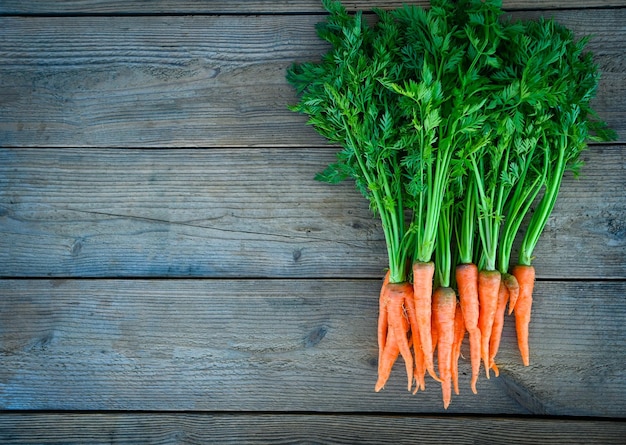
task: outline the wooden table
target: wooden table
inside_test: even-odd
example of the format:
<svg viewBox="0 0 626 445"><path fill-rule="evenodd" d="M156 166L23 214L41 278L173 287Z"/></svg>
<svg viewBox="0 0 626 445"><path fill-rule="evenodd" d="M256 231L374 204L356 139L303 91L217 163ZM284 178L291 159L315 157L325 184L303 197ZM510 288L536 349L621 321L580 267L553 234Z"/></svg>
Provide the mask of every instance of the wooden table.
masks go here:
<svg viewBox="0 0 626 445"><path fill-rule="evenodd" d="M535 254L538 277L531 334L532 366L522 367L517 353L512 318L507 319L500 355L501 377L479 380L477 396L470 392L466 344L461 362L461 393L444 412L439 387L430 379L425 393L408 394L399 364L385 390L375 394L377 295L386 258L382 230L351 183L331 186L313 181L313 175L334 158L335 150L305 125L305 117L286 110L296 97L284 78L291 62L317 59L327 49L313 31L323 12L317 0L89 1L2 0L0 10L0 443L376 443L622 443L626 428L626 296L626 1L509 0L503 5L517 18L554 17L580 35L594 34L589 47L595 54L603 76L594 107L620 135L617 143L590 146L581 178L566 177L556 208ZM398 6L401 1L347 1L349 9Z"/></svg>

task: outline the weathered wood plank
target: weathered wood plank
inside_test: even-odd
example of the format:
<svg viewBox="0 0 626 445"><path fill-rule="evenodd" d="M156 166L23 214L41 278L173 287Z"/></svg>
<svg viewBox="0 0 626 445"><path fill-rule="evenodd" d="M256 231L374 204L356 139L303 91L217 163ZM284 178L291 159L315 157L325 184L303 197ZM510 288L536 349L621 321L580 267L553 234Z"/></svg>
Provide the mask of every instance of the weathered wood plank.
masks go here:
<svg viewBox="0 0 626 445"><path fill-rule="evenodd" d="M2 17L0 23L3 35L0 41L0 146L194 147L237 146L307 146L326 143L312 129L305 127L306 117L287 111L287 104L295 102L295 94L285 80L285 69L295 60L315 60L328 49L315 35L314 24L323 18L319 15L271 15L251 16L228 15L224 16L125 17ZM553 16L580 34L595 34L590 46L604 74L596 102L597 111L620 133L622 141L626 134L626 69L624 65L623 49L626 42L626 9L594 9L584 10L546 11L546 15ZM536 17L537 13L519 13L518 17Z"/></svg>
<svg viewBox="0 0 626 445"><path fill-rule="evenodd" d="M436 444L473 445L479 443L499 443L512 440L517 444L567 445L622 444L626 431L626 423L602 420L513 418L384 416L352 415L297 415L248 414L244 416L235 414L91 414L59 413L2 413L0 417L0 439L4 445L45 444L111 444L113 439L115 444L181 444L185 443L244 444L288 443L295 444L340 444L351 443L383 445L424 444Z"/></svg>
<svg viewBox="0 0 626 445"><path fill-rule="evenodd" d="M382 229L351 182L333 186L313 181L313 175L334 159L335 149L112 150L110 149L0 149L0 277L168 277L379 277L387 263ZM584 156L586 164L578 181L568 176L563 183L557 206L535 253L538 273L541 278L626 278L626 174L626 145L593 146Z"/></svg>
<svg viewBox="0 0 626 445"><path fill-rule="evenodd" d="M402 362L397 363L387 387L379 393L372 391L376 375L376 330L378 280L85 280L1 280L0 291L0 410L105 410L316 411L331 412L428 413L443 412L439 386L428 378L426 391L411 396L407 391ZM478 380L478 396L469 391L469 365L464 358L460 364L461 396L454 396L448 413L528 414L626 417L626 378L625 369L626 333L622 327L626 311L626 282L595 282L573 283L539 281L537 285L531 335L531 367L523 368L517 354L512 319L507 319L499 360L502 377Z"/></svg>
<svg viewBox="0 0 626 445"><path fill-rule="evenodd" d="M323 11L320 0L242 0L238 1L228 0L214 0L207 2L203 0L151 0L149 4L135 0L130 1L110 0L66 0L62 2L46 0L4 0L0 5L0 14L147 14L152 13L169 14L246 14L283 13L318 13ZM566 2L561 0L503 0L503 7L508 10L525 9L565 9L603 7L625 7L625 0L570 0ZM405 2L397 0L345 0L341 2L350 10L369 10L374 7L385 8L394 8L402 6ZM427 0L416 0L409 3L426 6L431 3Z"/></svg>
<svg viewBox="0 0 626 445"><path fill-rule="evenodd" d="M323 11L320 0L267 0L239 1L213 0L209 2L201 0L152 0L149 5L139 1L101 0L67 0L62 2L51 0L4 0L0 5L0 14L151 14L260 14L283 13L318 13ZM565 9L603 7L625 7L626 3L622 0L573 0L566 2L562 0L503 0L503 7L508 10L525 9ZM348 10L370 10L374 7L388 9L400 7L406 2L395 0L378 0L374 1L352 0L341 1ZM422 6L427 6L431 3L427 0L417 0L410 3Z"/></svg>

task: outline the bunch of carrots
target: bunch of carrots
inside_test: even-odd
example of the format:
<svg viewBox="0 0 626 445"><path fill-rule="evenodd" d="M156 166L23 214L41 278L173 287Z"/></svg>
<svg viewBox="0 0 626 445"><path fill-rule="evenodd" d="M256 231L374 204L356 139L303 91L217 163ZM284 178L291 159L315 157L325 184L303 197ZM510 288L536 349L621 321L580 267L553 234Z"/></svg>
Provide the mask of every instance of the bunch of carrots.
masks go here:
<svg viewBox="0 0 626 445"><path fill-rule="evenodd" d="M380 218L387 248L388 268L380 291L378 329L378 377L374 390L383 389L399 356L405 363L408 391L424 390L426 372L441 385L445 409L450 403L453 388L458 395L458 361L464 337L469 334L472 391L476 394L481 362L489 379L491 369L498 376L496 360L506 313L514 314L519 349L524 366L530 363L528 331L535 278L532 253L551 214L565 171L578 172L580 155L589 140L610 140L616 136L589 107L600 79L590 53L584 51L588 39L575 39L571 31L551 20L515 22L502 18L501 2L494 0L431 1L430 9L408 6L389 11L376 10L376 25L368 25L361 12L349 14L339 1L323 0L328 19L317 26L318 35L332 46L319 62L295 63L286 76L301 98L291 109L309 116L309 123L328 140L342 147L335 161L316 177L331 184L350 178L369 201L374 214ZM517 262L511 261L514 244L520 245Z"/></svg>

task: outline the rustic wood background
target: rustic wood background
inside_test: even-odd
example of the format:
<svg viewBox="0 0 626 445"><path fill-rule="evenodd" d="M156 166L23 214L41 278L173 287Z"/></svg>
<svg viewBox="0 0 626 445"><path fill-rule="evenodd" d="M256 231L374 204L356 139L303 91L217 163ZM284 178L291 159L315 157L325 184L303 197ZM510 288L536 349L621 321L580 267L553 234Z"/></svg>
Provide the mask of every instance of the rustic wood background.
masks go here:
<svg viewBox="0 0 626 445"><path fill-rule="evenodd" d="M375 394L377 294L386 257L382 231L351 183L330 187L311 178L334 157L335 150L285 107L296 99L285 79L285 69L294 61L314 60L327 50L312 28L324 13L317 0L153 0L1 0L0 5L0 444L53 443L375 443L624 443L626 409L626 2L619 0L507 0L503 6L518 18L554 17L580 35L593 34L589 47L595 54L603 77L594 108L619 134L619 142L590 146L581 178L566 177L556 209L535 255L538 278L531 334L532 364L525 369L517 356L512 318L508 318L500 354L501 377L479 380L477 396L469 390L469 363L461 360L461 393L444 412L439 389L431 380L425 393L407 394L400 363L384 391ZM349 9L399 6L400 0L345 1Z"/></svg>

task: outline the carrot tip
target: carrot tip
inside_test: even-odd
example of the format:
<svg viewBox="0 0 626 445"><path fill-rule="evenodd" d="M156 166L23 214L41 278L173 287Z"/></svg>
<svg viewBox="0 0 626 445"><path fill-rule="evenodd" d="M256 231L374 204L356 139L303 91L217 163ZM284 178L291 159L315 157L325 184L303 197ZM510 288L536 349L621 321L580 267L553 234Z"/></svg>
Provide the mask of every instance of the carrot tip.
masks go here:
<svg viewBox="0 0 626 445"><path fill-rule="evenodd" d="M414 394L418 392L419 390L424 391L425 391L425 382L423 378L417 378L416 376L415 384L416 384L414 392ZM414 375L418 375L417 373Z"/></svg>
<svg viewBox="0 0 626 445"><path fill-rule="evenodd" d="M493 361L491 364L491 369L493 369L495 376L495 377L499 377L499 369L495 363Z"/></svg>
<svg viewBox="0 0 626 445"><path fill-rule="evenodd" d="M478 375L472 375L470 386L473 393L473 394L477 394L478 393L477 388Z"/></svg>
<svg viewBox="0 0 626 445"><path fill-rule="evenodd" d="M439 383L442 383L443 381L442 379L437 376L434 370L434 368L428 368L427 370L429 374L433 379Z"/></svg>

